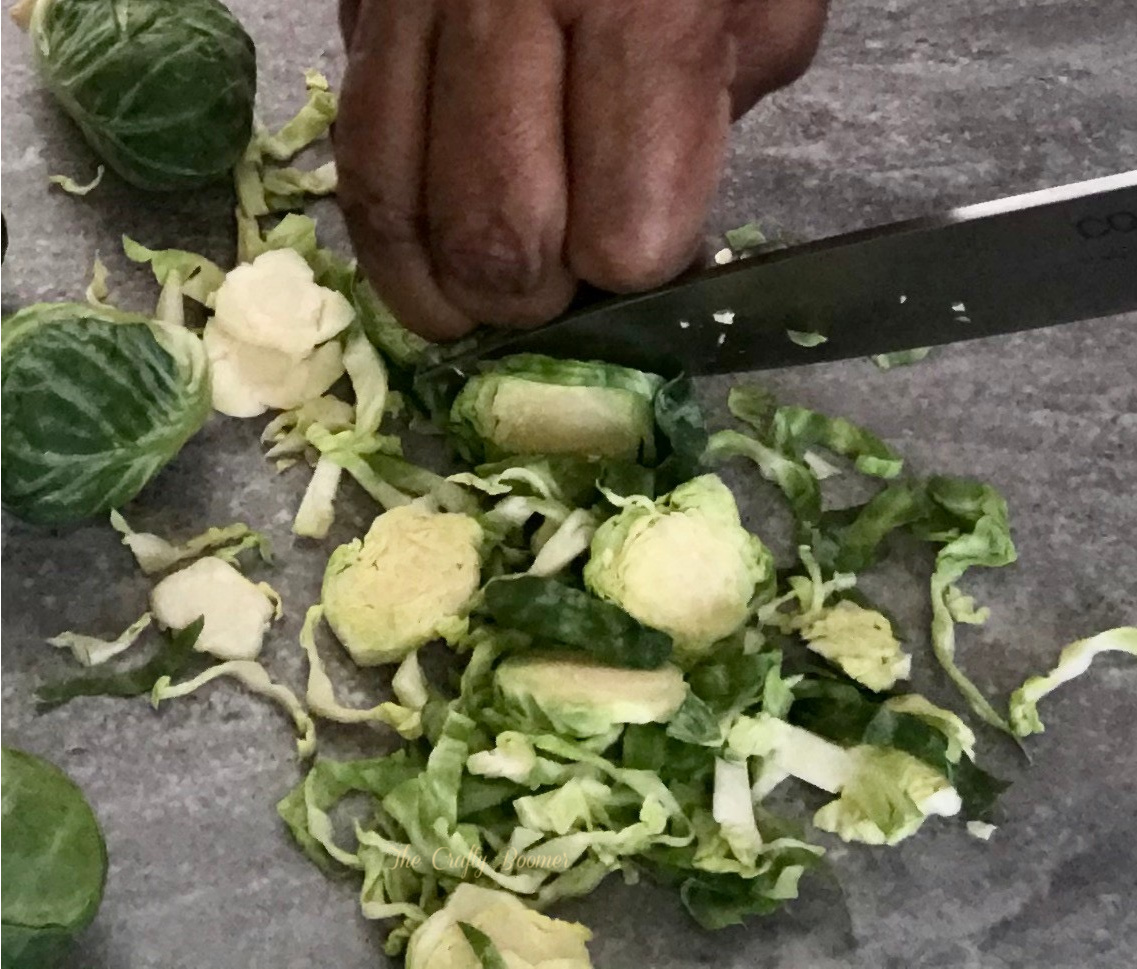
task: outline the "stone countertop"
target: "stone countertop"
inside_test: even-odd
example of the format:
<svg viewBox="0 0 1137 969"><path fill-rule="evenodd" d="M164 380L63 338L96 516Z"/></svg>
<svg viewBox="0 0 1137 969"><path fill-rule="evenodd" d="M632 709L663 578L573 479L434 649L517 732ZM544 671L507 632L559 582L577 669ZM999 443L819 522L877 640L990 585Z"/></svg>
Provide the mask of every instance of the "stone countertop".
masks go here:
<svg viewBox="0 0 1137 969"><path fill-rule="evenodd" d="M273 804L298 777L292 738L277 710L224 684L155 712L143 701L83 700L40 717L29 699L36 684L68 667L42 640L66 627L114 635L143 609L148 585L108 527L95 523L60 532L37 531L5 517L3 535L3 739L59 762L82 784L104 823L112 864L104 907L74 953L72 969L362 969L382 964L379 929L360 918L351 884L329 882L291 846ZM1137 23L1130 0L844 1L837 8L818 63L804 81L767 101L739 126L712 228L722 229L761 214L808 237L1122 170L1137 156ZM1137 794L1137 665L1104 658L1090 675L1046 702L1047 733L1029 743L1033 765L988 734L989 766L1015 782L1005 798L1002 825L987 844L951 824L934 824L894 850L837 846L828 876L804 882L802 897L777 915L711 935L693 926L669 891L609 881L591 897L560 908L593 927L596 966L757 966L779 969L1122 969L1137 949L1137 850L1132 828ZM915 471L972 474L996 484L1009 499L1021 561L1015 567L968 577L967 588L994 609L987 626L960 631L960 658L985 690L1002 696L1074 638L1136 619L1137 317L1130 316L936 351L922 364L884 374L862 360L765 375L782 397L862 421L902 449ZM224 188L161 198L139 195L111 176L85 200L47 189L48 173L92 174L95 161L35 82L24 38L6 21L3 30L3 206L12 238L4 273L5 304L79 296L96 251L110 267L114 298L129 306L149 306L156 295L144 269L125 262L117 239L124 232L153 247L176 245L232 259L230 201ZM256 443L262 422L215 419L128 511L135 526L183 536L208 525L243 519L272 533L280 560L271 578L284 595L288 612L265 651L274 674L298 687L304 667L295 641L304 609L316 596L327 546L292 539L287 528L305 483L300 472L277 477ZM320 67L336 82L342 70L332 4L232 3L258 43L263 115L272 123L286 117L302 98L301 68ZM868 579L914 631L926 626L925 558L904 552L891 569ZM345 700L360 703L383 692L381 673L354 673L328 648L332 672L351 681ZM359 533L375 509L357 494L345 501L329 544ZM770 492L740 476L749 525L766 533ZM384 736L324 730L332 754L382 749ZM940 699L950 695L928 665L926 636L916 633L917 687ZM335 214L325 206L320 229L336 244L344 241ZM712 416L722 416L723 381L704 385Z"/></svg>

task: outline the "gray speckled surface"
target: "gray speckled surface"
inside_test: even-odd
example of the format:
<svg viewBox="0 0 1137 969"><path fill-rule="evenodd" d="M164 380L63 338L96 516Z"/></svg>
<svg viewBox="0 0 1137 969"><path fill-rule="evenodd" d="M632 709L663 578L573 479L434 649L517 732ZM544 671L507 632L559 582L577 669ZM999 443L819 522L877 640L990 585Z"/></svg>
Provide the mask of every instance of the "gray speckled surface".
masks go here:
<svg viewBox="0 0 1137 969"><path fill-rule="evenodd" d="M63 533L40 533L5 518L3 557L3 740L51 757L81 781L103 820L113 861L103 913L74 952L74 969L360 969L381 964L378 930L358 917L352 887L328 882L288 845L273 804L298 775L289 730L276 711L226 685L154 713L145 703L89 700L37 717L28 698L33 685L67 666L42 640L65 627L114 634L142 609L148 586L107 526L89 525ZM740 126L714 222L721 228L761 213L810 236L1128 168L1137 156L1137 22L1131 0L844 1L837 8L817 66L801 84L769 100ZM992 767L1016 781L1005 800L1005 822L988 845L940 824L894 850L834 850L831 880L808 882L801 899L776 916L713 935L697 930L663 890L613 884L562 911L593 926L596 966L757 966L786 969L1122 969L1137 950L1137 863L1132 828L1137 802L1137 665L1109 661L1052 700L1030 769L993 738ZM983 687L1003 694L1073 637L1137 619L1137 413L1135 316L940 351L920 366L884 374L861 360L770 375L770 382L788 398L860 419L906 451L915 470L972 473L996 483L1009 498L1022 560L1014 568L970 578L968 587L995 608L989 625L961 634L961 657ZM175 243L230 259L229 201L223 189L154 201L111 179L83 202L45 188L48 172L92 172L90 154L35 85L22 37L5 21L3 32L3 205L14 241L3 275L6 301L76 296L96 250L109 265L117 298L144 307L154 298L144 271L125 262L115 241L122 231L156 247ZM281 558L273 577L289 609L265 653L275 674L297 686L303 669L295 639L304 608L316 594L325 548L291 539L287 525L303 487L302 474L275 477L256 446L260 422L214 421L129 511L135 524L173 535L238 518L269 529ZM300 97L298 69L314 65L340 76L333 6L234 1L259 46L264 115L280 121ZM925 624L924 558L912 554L872 580L914 630ZM328 649L354 700L382 693L382 675L353 673ZM356 533L372 512L362 499L344 502L333 540ZM383 746L384 737L324 731L327 750L341 752ZM767 493L745 485L750 524L768 533ZM916 685L945 697L943 680L927 672ZM723 385L707 384L708 399L720 400ZM330 211L323 227L343 241Z"/></svg>

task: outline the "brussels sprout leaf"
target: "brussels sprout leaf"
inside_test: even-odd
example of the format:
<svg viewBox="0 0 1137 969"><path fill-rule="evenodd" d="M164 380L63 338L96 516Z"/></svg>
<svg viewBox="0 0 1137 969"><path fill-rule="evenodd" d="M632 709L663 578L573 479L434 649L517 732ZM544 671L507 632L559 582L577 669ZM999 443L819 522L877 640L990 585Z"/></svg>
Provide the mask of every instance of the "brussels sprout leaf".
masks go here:
<svg viewBox="0 0 1137 969"><path fill-rule="evenodd" d="M509 969L506 962L490 938L486 934L469 923L459 921L458 925L483 969Z"/></svg>
<svg viewBox="0 0 1137 969"><path fill-rule="evenodd" d="M875 355L870 358L880 370L885 371L898 367L909 365L923 360L930 354L932 347L922 347L888 353Z"/></svg>
<svg viewBox="0 0 1137 969"><path fill-rule="evenodd" d="M150 264L156 280L161 285L165 285L170 275L174 273L180 275L183 295L204 304L221 285L225 277L225 272L213 262L200 254L176 249L152 250L124 235L122 239L125 255L134 262Z"/></svg>
<svg viewBox="0 0 1137 969"><path fill-rule="evenodd" d="M865 474L883 478L893 478L901 472L903 462L899 455L876 435L842 418L834 418L803 407L781 406L775 412L772 423L772 443L775 448L797 459L810 447L817 445L854 460L858 470Z"/></svg>
<svg viewBox="0 0 1137 969"><path fill-rule="evenodd" d="M1043 731L1044 727L1037 711L1037 702L1054 689L1085 672L1095 657L1102 652L1115 651L1137 656L1137 627L1119 627L1075 642L1063 649L1055 666L1048 674L1030 678L1012 694L1010 702L1010 723L1019 737Z"/></svg>
<svg viewBox="0 0 1137 969"><path fill-rule="evenodd" d="M116 673L92 674L46 684L37 691L37 707L42 712L61 705L79 696L98 696L131 697L149 694L160 678L178 676L202 658L194 648L203 626L203 619L200 618L183 629L166 633L164 643L149 661L137 667Z"/></svg>
<svg viewBox="0 0 1137 969"><path fill-rule="evenodd" d="M619 608L554 578L526 575L493 580L485 588L485 607L497 624L557 643L587 651L598 661L612 665L641 669L655 669L669 658L672 647L671 639L664 633L645 627Z"/></svg>
<svg viewBox="0 0 1137 969"><path fill-rule="evenodd" d="M266 154L278 161L286 161L328 132L337 114L337 99L335 94L329 90L326 79L316 71L307 74L308 100L296 115L282 126L276 133L258 132L257 145Z"/></svg>
<svg viewBox="0 0 1137 969"><path fill-rule="evenodd" d="M49 183L59 186L66 193L77 196L86 196L100 184L105 173L105 166L99 164L95 176L89 183L81 184L71 177L66 175L51 175L48 179Z"/></svg>
<svg viewBox="0 0 1137 969"><path fill-rule="evenodd" d="M656 393L653 404L657 429L665 439L668 446L658 450L668 455L656 472L655 490L665 492L696 475L707 445L708 435L702 411L695 394L693 381L689 377L681 376L663 385Z"/></svg>
<svg viewBox="0 0 1137 969"><path fill-rule="evenodd" d="M949 755L950 737L927 720L914 714L895 711L849 682L812 678L800 685L788 719L794 724L844 746L863 744L899 749L916 757L942 773L956 788L963 803L964 817L971 819L983 819L988 815L996 799L1009 785L982 770L965 756L954 762Z"/></svg>
<svg viewBox="0 0 1137 969"><path fill-rule="evenodd" d="M666 726L666 732L668 736L684 743L712 747L722 746L723 733L717 716L707 703L691 691Z"/></svg>
<svg viewBox="0 0 1137 969"><path fill-rule="evenodd" d="M342 870L333 860L319 840L312 833L309 822L309 810L314 810L325 814L351 793L364 793L380 800L401 784L416 777L423 768L423 760L417 751L402 749L387 756L343 762L323 758L316 760L306 777L277 804L277 811L302 849L319 867L330 873Z"/></svg>

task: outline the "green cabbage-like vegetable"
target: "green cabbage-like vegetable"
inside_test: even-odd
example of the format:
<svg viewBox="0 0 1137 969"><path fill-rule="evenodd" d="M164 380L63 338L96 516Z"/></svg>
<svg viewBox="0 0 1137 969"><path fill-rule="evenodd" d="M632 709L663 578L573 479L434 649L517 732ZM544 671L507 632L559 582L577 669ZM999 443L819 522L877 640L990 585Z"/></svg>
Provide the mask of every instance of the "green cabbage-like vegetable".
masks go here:
<svg viewBox="0 0 1137 969"><path fill-rule="evenodd" d="M499 965L530 966L534 969L588 969L592 965L585 945L592 935L584 925L551 918L529 908L515 896L504 891L463 883L450 895L445 906L422 924L409 939L406 963L408 969L462 969L490 964L485 950L493 947ZM481 953L476 952L467 928L474 928L473 938L479 943L485 938L489 943Z"/></svg>
<svg viewBox="0 0 1137 969"><path fill-rule="evenodd" d="M0 961L5 969L41 969L59 957L69 941L94 919L102 899L107 870L106 846L95 815L78 787L60 769L30 754L4 747L0 753L0 781L3 791L0 840L2 844L2 934L0 944Z"/></svg>
<svg viewBox="0 0 1137 969"><path fill-rule="evenodd" d="M463 514L433 513L411 504L390 510L376 519L365 537L339 547L329 559L323 583L322 595L330 627L358 665L374 665L399 661L423 644L438 637L454 639L466 628L464 615L479 585L482 531L476 520Z"/></svg>
<svg viewBox="0 0 1137 969"><path fill-rule="evenodd" d="M600 526L593 539L590 558L583 571L586 584L596 595L615 603L645 625L672 635L679 660L688 664L707 654L715 643L737 631L744 624L753 601L772 590L774 575L772 556L762 543L742 527L733 494L715 475L704 475L685 483L655 502L643 497L628 498L622 512Z"/></svg>
<svg viewBox="0 0 1137 969"><path fill-rule="evenodd" d="M654 432L653 398L663 381L654 375L605 363L562 360L527 353L496 362L485 372L470 379L453 403L450 418L455 433L467 444L472 454L484 453L490 460L506 455L537 454L563 454L626 459L653 458Z"/></svg>
<svg viewBox="0 0 1137 969"><path fill-rule="evenodd" d="M63 303L31 305L3 322L0 391L2 399L2 464L0 491L4 505L20 518L43 525L68 523L119 507L136 495L204 423L210 413L210 387L205 353L199 339L188 331L139 316L84 305Z"/></svg>
<svg viewBox="0 0 1137 969"><path fill-rule="evenodd" d="M256 80L255 45L232 13L219 0L35 0L21 11L28 24L39 69L49 90L80 128L95 151L126 180L144 189L169 190L191 188L226 175L244 152L252 133Z"/></svg>
<svg viewBox="0 0 1137 969"><path fill-rule="evenodd" d="M631 669L607 665L570 653L547 653L536 652L504 660L496 670L495 683L504 707L514 716L528 721L537 712L560 733L580 737L603 735L618 724L665 722L679 709L687 695L687 686L679 669L669 663L653 669Z"/></svg>

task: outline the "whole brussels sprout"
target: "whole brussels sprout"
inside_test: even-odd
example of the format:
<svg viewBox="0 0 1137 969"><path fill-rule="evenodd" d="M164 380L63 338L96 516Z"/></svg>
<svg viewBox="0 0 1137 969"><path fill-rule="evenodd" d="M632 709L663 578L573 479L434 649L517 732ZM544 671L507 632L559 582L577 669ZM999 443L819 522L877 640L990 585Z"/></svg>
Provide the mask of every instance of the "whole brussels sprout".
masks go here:
<svg viewBox="0 0 1137 969"><path fill-rule="evenodd" d="M24 520L41 524L65 524L116 508L133 498L204 424L210 413L210 384L206 356L200 340L190 331L135 315L82 304L34 304L4 320L0 366L0 452L0 495L6 508Z"/></svg>
<svg viewBox="0 0 1137 969"><path fill-rule="evenodd" d="M80 128L95 151L126 180L144 189L171 190L193 187L224 176L245 151L251 137L256 83L255 45L232 13L218 0L25 0L16 14L29 28L39 69L49 90Z"/></svg>
<svg viewBox="0 0 1137 969"><path fill-rule="evenodd" d="M0 780L3 790L0 842L2 849L2 935L0 939L0 964L6 969L46 969L61 955L68 942L94 919L102 899L107 872L107 851L96 817L78 787L61 770L35 756L5 747L0 755Z"/></svg>

